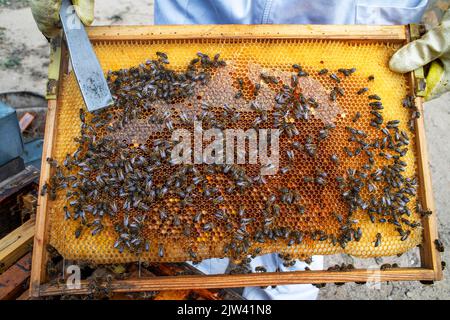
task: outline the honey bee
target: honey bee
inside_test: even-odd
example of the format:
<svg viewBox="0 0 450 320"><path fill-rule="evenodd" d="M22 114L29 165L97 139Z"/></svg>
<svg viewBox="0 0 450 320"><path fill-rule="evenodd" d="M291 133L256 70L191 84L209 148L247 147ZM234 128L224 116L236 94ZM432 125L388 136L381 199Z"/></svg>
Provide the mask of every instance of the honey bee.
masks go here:
<svg viewBox="0 0 450 320"><path fill-rule="evenodd" d="M341 79L334 73L333 72L330 76L331 80L332 79L338 83L342 82L341 81Z"/></svg>
<svg viewBox="0 0 450 320"><path fill-rule="evenodd" d="M437 252L438 251L442 253L445 251L444 245L443 244L441 240L439 239L435 239L434 241Z"/></svg>
<svg viewBox="0 0 450 320"><path fill-rule="evenodd" d="M359 95L360 95L368 91L369 89L366 87L364 87L360 89L357 91L358 96Z"/></svg>
<svg viewBox="0 0 450 320"><path fill-rule="evenodd" d="M382 235L379 233L377 233L376 236L375 245L373 246L377 247L381 245L381 241Z"/></svg>

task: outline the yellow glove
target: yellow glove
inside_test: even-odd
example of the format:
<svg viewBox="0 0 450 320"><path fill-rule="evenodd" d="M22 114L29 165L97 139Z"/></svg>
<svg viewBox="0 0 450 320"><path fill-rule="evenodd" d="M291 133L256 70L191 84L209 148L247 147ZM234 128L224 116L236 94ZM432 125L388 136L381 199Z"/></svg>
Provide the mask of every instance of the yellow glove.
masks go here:
<svg viewBox="0 0 450 320"><path fill-rule="evenodd" d="M53 38L59 34L60 24L59 12L61 4L61 0L31 0L31 9L35 20L41 32L48 38ZM86 25L90 25L94 19L94 0L72 0L76 12L81 21Z"/></svg>
<svg viewBox="0 0 450 320"><path fill-rule="evenodd" d="M426 78L427 86L425 100L431 100L450 90L450 10L447 10L440 24L428 32L420 39L414 41L404 46L393 55L389 63L390 69L395 72L404 73L412 71L429 63L432 62Z"/></svg>

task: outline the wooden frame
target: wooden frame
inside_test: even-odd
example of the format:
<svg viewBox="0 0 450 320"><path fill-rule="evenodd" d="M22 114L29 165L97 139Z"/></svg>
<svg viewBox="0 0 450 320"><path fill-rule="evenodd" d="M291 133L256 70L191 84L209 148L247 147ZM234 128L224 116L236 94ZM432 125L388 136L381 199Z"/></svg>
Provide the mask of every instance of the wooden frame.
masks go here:
<svg viewBox="0 0 450 320"><path fill-rule="evenodd" d="M385 270L357 269L345 272L327 271L306 271L275 273L227 275L191 276L168 276L122 280L113 280L111 287L112 292L132 292L158 290L215 288L225 288L249 286L259 286L306 283L363 282L376 280L383 281L409 281L414 280L433 281L442 279L440 256L434 245L434 240L438 238L436 216L433 214L423 219L424 233L424 242L421 247L421 268L400 268ZM226 38L239 39L271 38L276 39L310 39L321 38L326 39L379 41L383 40L402 43L409 41L409 26L364 26L360 25L344 26L320 25L277 25L276 27L268 25L197 25L193 26L168 26L90 27L87 32L92 41L113 40L189 39L207 38L216 39ZM39 197L30 288L31 297L63 294L85 294L89 292L88 283L82 280L81 288L68 290L64 285L53 285L45 283L47 231L48 219L46 215L47 197ZM423 117L416 119L418 158L418 168L421 188L419 192L425 208L434 211L434 206L425 135ZM43 185L50 175L50 165L44 160L52 154L56 116L57 100L49 100L48 107L40 185ZM416 102L420 112L422 113L423 99L419 97ZM65 69L67 62L62 59L60 71ZM411 83L414 83L414 77L411 73ZM63 45L62 56L66 53Z"/></svg>
<svg viewBox="0 0 450 320"><path fill-rule="evenodd" d="M0 240L0 274L6 270L29 251L30 251L33 240L34 234L34 228L35 222L33 218L27 221L19 227L1 239Z"/></svg>
<svg viewBox="0 0 450 320"><path fill-rule="evenodd" d="M0 300L12 300L21 295L22 292L26 290L25 285L30 276L31 262L31 253L28 253L16 262L2 274L0 274Z"/></svg>

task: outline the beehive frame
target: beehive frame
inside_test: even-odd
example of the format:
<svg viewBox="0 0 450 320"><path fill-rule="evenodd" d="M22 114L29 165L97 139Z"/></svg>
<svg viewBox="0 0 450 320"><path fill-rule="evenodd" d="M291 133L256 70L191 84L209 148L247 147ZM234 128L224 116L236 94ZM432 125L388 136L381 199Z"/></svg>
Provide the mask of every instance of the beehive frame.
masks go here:
<svg viewBox="0 0 450 320"><path fill-rule="evenodd" d="M170 276L121 280L114 280L111 285L112 292L129 292L201 288L227 288L249 286L262 286L307 283L360 282L370 281L375 276L380 281L409 281L413 280L434 281L443 278L439 253L435 247L434 242L438 237L435 213L423 219L423 241L420 252L421 260L421 268L399 268L384 270L355 269L350 271L303 271L276 273L193 276ZM405 43L411 40L410 26L365 26L361 25L347 26L323 25L277 25L276 27L268 25L204 25L202 26L135 26L89 27L88 32L91 41L138 40L166 40L189 39L309 39L375 41L389 41L395 43ZM47 206L48 197L39 196L30 287L30 295L35 298L49 295L68 294L89 294L88 282L82 280L80 289L68 289L60 285L53 285L46 282L47 245L49 236ZM431 181L429 170L423 116L415 120L418 170L420 184L419 195L424 208L434 211ZM50 176L50 165L44 160L52 154L55 133L57 128L56 113L58 106L58 96L49 96L40 185L44 184ZM54 61L60 74L67 71L69 63L66 46L62 42L60 52L56 55L62 58ZM411 91L415 89L416 80L412 72L409 78ZM422 114L423 108L423 99L417 96L416 104ZM57 93L58 83L56 86L49 88L49 92Z"/></svg>

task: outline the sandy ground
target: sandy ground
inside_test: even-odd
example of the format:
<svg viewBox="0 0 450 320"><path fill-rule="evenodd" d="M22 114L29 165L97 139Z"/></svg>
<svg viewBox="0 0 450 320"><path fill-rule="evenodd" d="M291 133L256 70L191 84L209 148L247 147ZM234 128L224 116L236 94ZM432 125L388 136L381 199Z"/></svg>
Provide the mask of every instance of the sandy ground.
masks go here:
<svg viewBox="0 0 450 320"><path fill-rule="evenodd" d="M40 33L35 24L27 0L0 0L0 92L15 91L31 91L43 94L45 91L48 61L48 43L44 36ZM97 0L95 9L96 25L127 24L153 24L153 0L116 0L112 1L102 0Z"/></svg>
<svg viewBox="0 0 450 320"><path fill-rule="evenodd" d="M35 26L27 0L0 0L0 92L17 91L31 91L44 94L46 82L46 70L48 63L48 45L46 40L40 33ZM425 118L434 194L439 221L439 227L441 238L446 246L450 247L450 197L447 193L450 189L450 148L448 142L450 138L449 126L450 122L450 94L425 105ZM378 288L364 285L346 284L342 286L328 285L320 291L319 299L450 299L450 275L448 269L444 271L445 279L431 286L425 286L417 282L385 283ZM153 24L153 0L117 0L113 1L96 0L96 25L125 24ZM339 262L353 263L357 266L364 266L376 265L391 261L389 258L380 259L356 260L348 256L341 257L326 257L327 264L332 265ZM412 266L417 265L419 260L416 251L401 256L400 261L401 266ZM444 261L449 261L449 250L443 256Z"/></svg>

